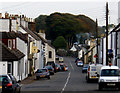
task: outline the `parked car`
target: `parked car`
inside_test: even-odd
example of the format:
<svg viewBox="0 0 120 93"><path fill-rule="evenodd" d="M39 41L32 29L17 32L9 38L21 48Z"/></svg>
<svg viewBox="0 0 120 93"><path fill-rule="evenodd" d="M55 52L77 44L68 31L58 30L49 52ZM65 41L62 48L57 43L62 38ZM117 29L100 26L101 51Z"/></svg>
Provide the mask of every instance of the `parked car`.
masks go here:
<svg viewBox="0 0 120 93"><path fill-rule="evenodd" d="M54 61L50 61L46 63L48 64L46 65L51 65L54 69L55 74L57 71L57 69Z"/></svg>
<svg viewBox="0 0 120 93"><path fill-rule="evenodd" d="M89 65L90 64L84 64L82 69L82 73L87 73Z"/></svg>
<svg viewBox="0 0 120 93"><path fill-rule="evenodd" d="M47 68L42 68L44 69L37 69L36 73L35 71L36 79L42 78L46 78L50 79L50 74Z"/></svg>
<svg viewBox="0 0 120 93"><path fill-rule="evenodd" d="M94 80L98 81L98 77L96 73L98 73L99 74L102 66L104 65L101 64L93 64L89 65L87 74L86 78L87 82L91 82L89 81Z"/></svg>
<svg viewBox="0 0 120 93"><path fill-rule="evenodd" d="M3 93L20 93L21 87L14 76L10 74L5 74L7 75L0 75L0 84L3 84L1 85L3 86L0 85L1 88L2 86L2 92Z"/></svg>
<svg viewBox="0 0 120 93"><path fill-rule="evenodd" d="M57 71L57 72L61 70L60 65L61 64L56 63L55 64Z"/></svg>
<svg viewBox="0 0 120 93"><path fill-rule="evenodd" d="M65 64L60 64L61 70L62 71L68 71L68 66Z"/></svg>
<svg viewBox="0 0 120 93"><path fill-rule="evenodd" d="M54 68L50 65L44 67L47 68L50 74L50 75L54 75Z"/></svg>
<svg viewBox="0 0 120 93"><path fill-rule="evenodd" d="M81 59L77 58L75 59L75 63L77 63L77 61L81 61L79 60Z"/></svg>
<svg viewBox="0 0 120 93"><path fill-rule="evenodd" d="M83 62L81 61L79 61L75 64L79 67L82 67L83 66Z"/></svg>
<svg viewBox="0 0 120 93"><path fill-rule="evenodd" d="M103 66L101 69L100 74L98 74L99 78L98 83L98 89L101 90L104 88L118 88L120 91L120 70L118 66Z"/></svg>
<svg viewBox="0 0 120 93"><path fill-rule="evenodd" d="M63 63L64 61L63 57L59 57L59 63Z"/></svg>

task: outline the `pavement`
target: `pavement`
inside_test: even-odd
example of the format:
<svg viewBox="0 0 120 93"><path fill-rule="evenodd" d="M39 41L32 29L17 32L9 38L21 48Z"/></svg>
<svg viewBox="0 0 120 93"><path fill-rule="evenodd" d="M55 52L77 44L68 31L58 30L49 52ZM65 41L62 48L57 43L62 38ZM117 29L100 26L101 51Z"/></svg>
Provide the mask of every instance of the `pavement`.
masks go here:
<svg viewBox="0 0 120 93"><path fill-rule="evenodd" d="M21 81L20 84L24 85L22 84L28 84L32 83L35 79L35 74L33 75L28 77Z"/></svg>

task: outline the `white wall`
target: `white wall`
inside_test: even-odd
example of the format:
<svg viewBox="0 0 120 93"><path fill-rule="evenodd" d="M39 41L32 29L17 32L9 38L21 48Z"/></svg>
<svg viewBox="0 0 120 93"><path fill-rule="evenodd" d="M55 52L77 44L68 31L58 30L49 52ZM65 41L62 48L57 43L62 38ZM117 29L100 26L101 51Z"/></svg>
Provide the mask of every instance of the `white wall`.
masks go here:
<svg viewBox="0 0 120 93"><path fill-rule="evenodd" d="M112 65L115 65L115 58L116 54L115 56L116 49L115 51L116 47L116 33L114 31L112 34L112 44L113 56Z"/></svg>
<svg viewBox="0 0 120 93"><path fill-rule="evenodd" d="M117 54L119 54L120 56L120 32L118 32L118 41L117 42L118 46L116 47L118 47ZM118 59L117 61L119 68L120 66L120 59Z"/></svg>
<svg viewBox="0 0 120 93"><path fill-rule="evenodd" d="M28 73L28 72L25 72L25 69L28 69L28 65L26 65L26 68L25 65L26 64L28 64L27 51L27 43L26 43L20 39L19 38L15 39L17 40L17 49L21 51L21 52L25 54L24 58L21 60L23 60L22 63L23 66L20 67L23 69L23 74L22 79L26 78ZM24 74L26 73L26 75Z"/></svg>
<svg viewBox="0 0 120 93"><path fill-rule="evenodd" d="M96 58L94 57L96 54L96 48L97 47L93 48L93 53L91 54L93 54L92 58L94 63L96 63Z"/></svg>
<svg viewBox="0 0 120 93"><path fill-rule="evenodd" d="M47 62L50 61L54 61L55 63L55 49L50 46L47 44L47 53L48 57L47 55L48 59ZM53 52L52 53L52 58L49 58L49 51Z"/></svg>
<svg viewBox="0 0 120 93"><path fill-rule="evenodd" d="M118 23L120 23L120 2L119 0L118 7Z"/></svg>
<svg viewBox="0 0 120 93"><path fill-rule="evenodd" d="M0 32L4 32L2 31L6 32L9 32L9 19L0 19Z"/></svg>
<svg viewBox="0 0 120 93"><path fill-rule="evenodd" d="M12 23L11 27L11 31L15 31L16 33L16 25L17 27L16 23L16 19L12 19L11 22Z"/></svg>
<svg viewBox="0 0 120 93"><path fill-rule="evenodd" d="M81 59L82 57L82 55L83 51L81 49L78 53L78 58Z"/></svg>
<svg viewBox="0 0 120 93"><path fill-rule="evenodd" d="M0 61L0 75L3 74L7 74L7 61L2 61L4 62Z"/></svg>
<svg viewBox="0 0 120 93"><path fill-rule="evenodd" d="M102 63L102 38L100 41L99 54L99 63Z"/></svg>

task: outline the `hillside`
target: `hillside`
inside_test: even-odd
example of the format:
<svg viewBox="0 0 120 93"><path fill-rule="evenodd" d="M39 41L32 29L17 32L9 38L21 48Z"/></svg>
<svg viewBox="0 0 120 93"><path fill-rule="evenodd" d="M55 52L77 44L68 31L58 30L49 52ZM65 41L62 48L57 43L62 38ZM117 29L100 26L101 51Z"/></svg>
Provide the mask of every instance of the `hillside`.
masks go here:
<svg viewBox="0 0 120 93"><path fill-rule="evenodd" d="M68 44L68 46L72 44L77 40L76 35L76 34L83 33L89 33L93 35L95 35L95 27L96 23L90 18L84 15L75 15L67 13L59 13L55 12L57 13L53 13L47 16L48 15L41 15L35 19L36 25L36 31L39 32L39 30L45 30L46 36L46 38L52 40L52 42L59 36L63 36L67 42Z"/></svg>

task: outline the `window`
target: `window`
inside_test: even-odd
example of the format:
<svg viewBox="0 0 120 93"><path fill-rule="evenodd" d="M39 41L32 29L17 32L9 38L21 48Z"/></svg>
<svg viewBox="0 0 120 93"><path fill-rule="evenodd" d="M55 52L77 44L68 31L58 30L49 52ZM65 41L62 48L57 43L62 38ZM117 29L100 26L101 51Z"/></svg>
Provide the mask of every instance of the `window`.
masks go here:
<svg viewBox="0 0 120 93"><path fill-rule="evenodd" d="M8 73L12 73L12 63L10 62L8 62Z"/></svg>
<svg viewBox="0 0 120 93"><path fill-rule="evenodd" d="M13 39L13 48L15 48L15 39Z"/></svg>
<svg viewBox="0 0 120 93"><path fill-rule="evenodd" d="M8 40L8 48L12 49L12 41L10 40Z"/></svg>
<svg viewBox="0 0 120 93"><path fill-rule="evenodd" d="M52 53L53 52L49 51L49 58L52 58Z"/></svg>

